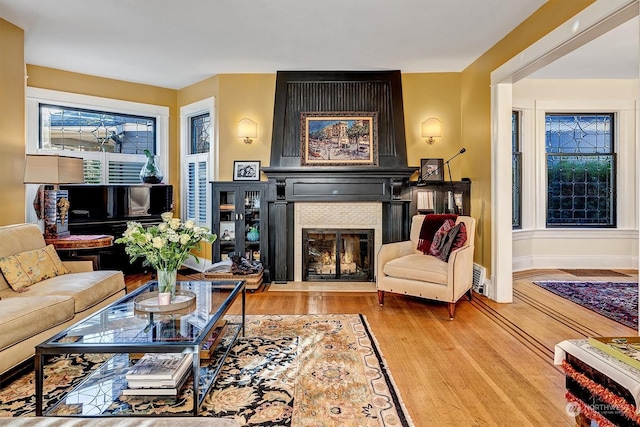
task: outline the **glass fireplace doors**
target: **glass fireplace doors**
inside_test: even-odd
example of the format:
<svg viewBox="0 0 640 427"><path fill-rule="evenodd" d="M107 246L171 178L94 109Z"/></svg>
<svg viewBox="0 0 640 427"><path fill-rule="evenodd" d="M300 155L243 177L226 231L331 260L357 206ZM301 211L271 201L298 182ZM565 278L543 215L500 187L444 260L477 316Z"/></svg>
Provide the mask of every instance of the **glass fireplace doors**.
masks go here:
<svg viewBox="0 0 640 427"><path fill-rule="evenodd" d="M373 252L374 244L373 240L374 230L364 229L303 229L303 281L373 281Z"/></svg>

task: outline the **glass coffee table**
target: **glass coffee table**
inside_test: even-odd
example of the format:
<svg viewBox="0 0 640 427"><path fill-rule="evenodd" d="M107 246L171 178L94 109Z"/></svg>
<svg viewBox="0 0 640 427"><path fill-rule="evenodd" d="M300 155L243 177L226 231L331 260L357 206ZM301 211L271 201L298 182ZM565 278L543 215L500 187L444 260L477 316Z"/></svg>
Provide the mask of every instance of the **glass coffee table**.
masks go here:
<svg viewBox="0 0 640 427"><path fill-rule="evenodd" d="M126 373L135 360L145 353L193 353L192 377L193 410L185 414L176 413L171 415L198 415L201 404L212 385L240 332L244 337L246 291L244 281L235 281L181 281L177 283L176 293L182 295L182 303L171 307L146 305L147 298L157 291L157 281L151 281L119 300L50 338L35 347L36 415L92 416L149 415L143 412L137 413L134 407L121 398L123 390L127 388ZM115 354L51 407L43 408L44 368L50 355L62 355L67 354ZM242 298L242 311L240 316L228 316L227 312L240 294ZM201 360L201 355L211 358L206 361Z"/></svg>

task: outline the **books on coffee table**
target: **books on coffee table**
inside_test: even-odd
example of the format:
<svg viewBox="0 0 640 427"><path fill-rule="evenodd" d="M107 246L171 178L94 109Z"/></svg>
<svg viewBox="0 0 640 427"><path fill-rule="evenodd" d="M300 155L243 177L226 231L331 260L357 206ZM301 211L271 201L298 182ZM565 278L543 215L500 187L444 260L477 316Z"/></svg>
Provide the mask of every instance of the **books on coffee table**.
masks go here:
<svg viewBox="0 0 640 427"><path fill-rule="evenodd" d="M145 353L141 359L133 366L129 369L125 376L129 387L123 390L123 395L176 395L190 372L193 359L193 353L176 354L174 353Z"/></svg>

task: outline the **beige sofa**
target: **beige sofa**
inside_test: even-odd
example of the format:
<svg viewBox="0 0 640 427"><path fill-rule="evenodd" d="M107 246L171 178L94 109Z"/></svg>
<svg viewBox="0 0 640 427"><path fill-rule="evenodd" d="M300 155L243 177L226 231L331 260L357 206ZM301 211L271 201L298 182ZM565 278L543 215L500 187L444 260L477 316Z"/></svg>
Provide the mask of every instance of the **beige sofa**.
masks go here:
<svg viewBox="0 0 640 427"><path fill-rule="evenodd" d="M25 292L15 292L0 273L0 342L0 375L33 356L35 346L62 330L111 303L125 294L124 275L119 271L93 271L92 261L66 261L62 263L71 273L46 279L29 286ZM0 227L0 258L47 247L44 238L39 228L33 224L18 224Z"/></svg>
<svg viewBox="0 0 640 427"><path fill-rule="evenodd" d="M376 283L378 292L379 304L383 305L385 292L399 293L448 303L449 318L453 320L456 302L467 292L470 298L473 281L473 268L474 246L476 222L474 218L467 216L458 216L455 223L465 223L467 237L462 247L451 252L447 262L431 255L426 255L417 249L422 225L425 215L415 215L412 219L410 234L410 240L382 245L377 257L377 266Z"/></svg>

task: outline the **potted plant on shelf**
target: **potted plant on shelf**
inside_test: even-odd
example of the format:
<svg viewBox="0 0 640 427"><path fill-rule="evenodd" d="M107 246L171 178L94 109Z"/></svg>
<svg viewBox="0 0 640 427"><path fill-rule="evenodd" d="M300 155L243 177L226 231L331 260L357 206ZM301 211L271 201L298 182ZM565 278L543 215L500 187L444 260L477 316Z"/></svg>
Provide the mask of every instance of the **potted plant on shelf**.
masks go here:
<svg viewBox="0 0 640 427"><path fill-rule="evenodd" d="M149 266L157 270L158 286L158 296L159 304L169 304L175 293L177 271L190 255L199 263L198 257L191 253L192 249L199 248L202 241L212 243L216 240L217 236L211 233L208 228L196 226L194 220L187 220L183 224L179 218L173 218L171 211L161 214L162 222L156 226L144 227L141 223L132 221L127 223L127 228L121 237L114 242L125 245L125 251L130 257L131 263L139 258L143 258L143 265Z"/></svg>

